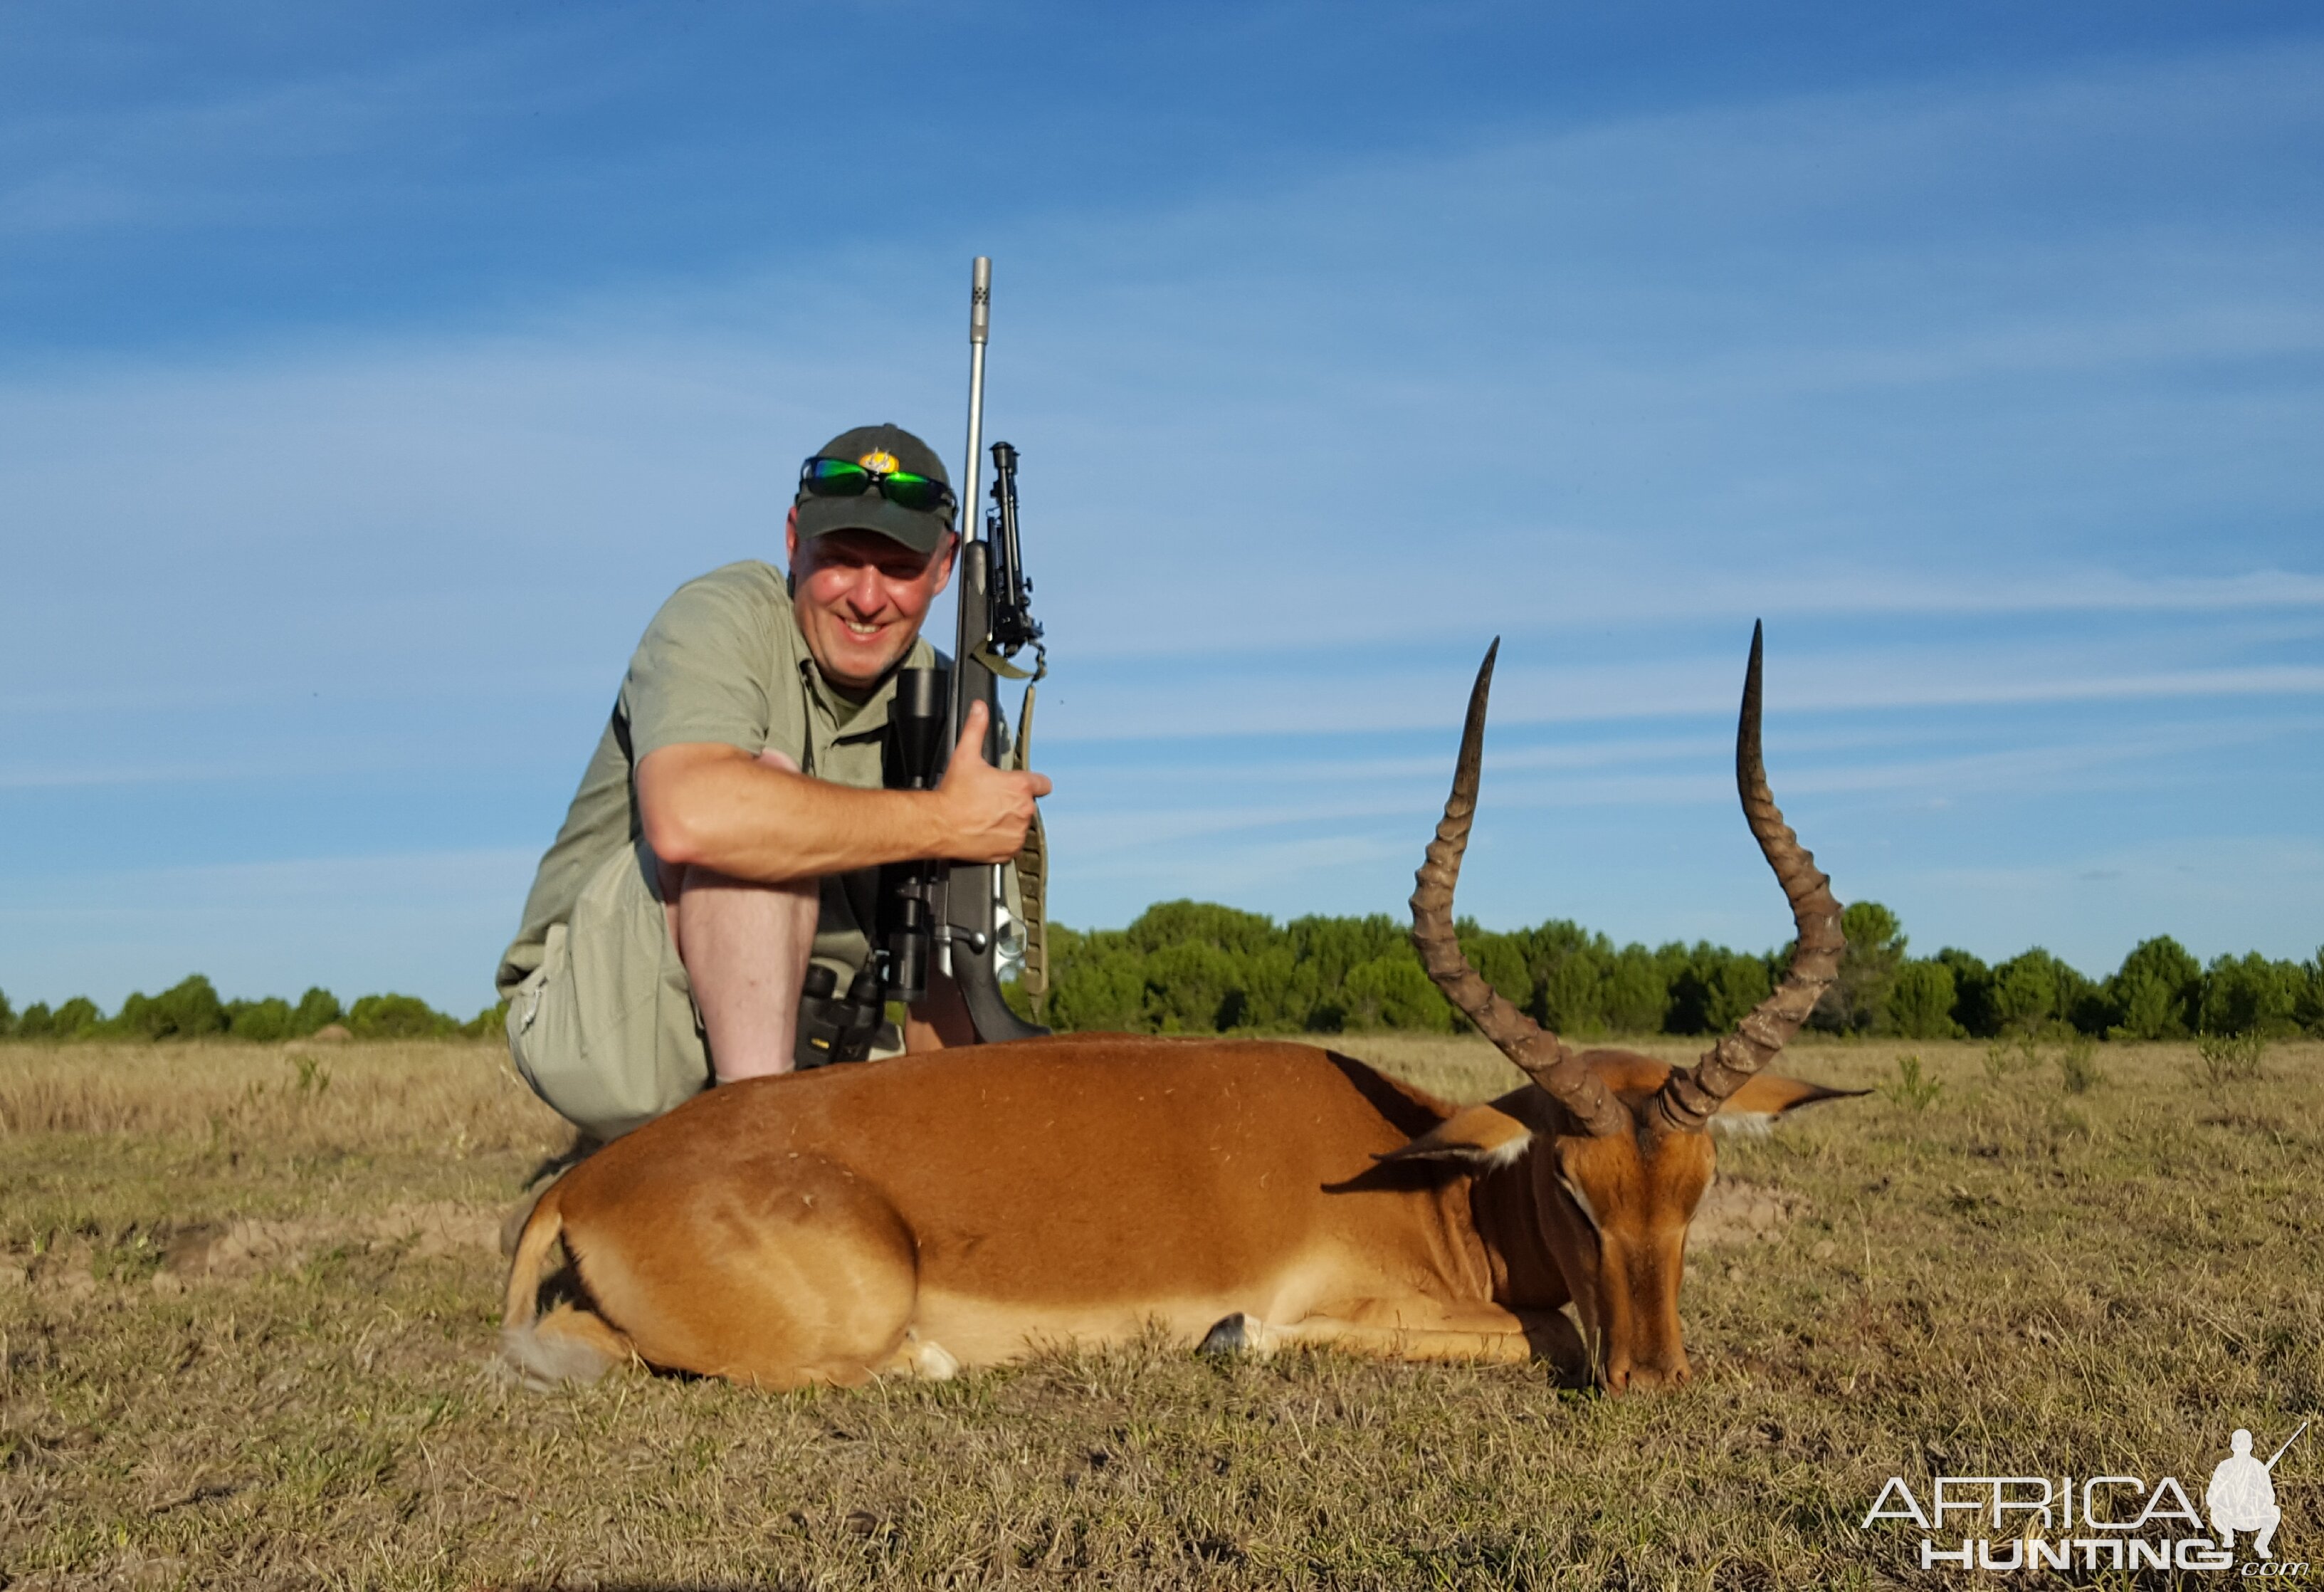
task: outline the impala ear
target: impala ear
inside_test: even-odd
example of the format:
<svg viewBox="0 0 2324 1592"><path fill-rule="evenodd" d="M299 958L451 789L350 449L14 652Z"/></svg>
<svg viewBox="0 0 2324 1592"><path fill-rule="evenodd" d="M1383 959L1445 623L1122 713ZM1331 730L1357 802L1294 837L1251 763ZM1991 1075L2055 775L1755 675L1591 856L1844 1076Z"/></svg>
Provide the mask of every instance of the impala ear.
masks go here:
<svg viewBox="0 0 2324 1592"><path fill-rule="evenodd" d="M1532 1141L1534 1129L1494 1104L1470 1106L1399 1148L1376 1157L1381 1162L1425 1160L1458 1162L1482 1168L1504 1165L1516 1159Z"/></svg>
<svg viewBox="0 0 2324 1592"><path fill-rule="evenodd" d="M1837 1089L1775 1074L1759 1073L1750 1078L1721 1104L1718 1119L1725 1125L1741 1126L1754 1120L1763 1126L1801 1106L1828 1099L1859 1097L1871 1093L1867 1089Z"/></svg>

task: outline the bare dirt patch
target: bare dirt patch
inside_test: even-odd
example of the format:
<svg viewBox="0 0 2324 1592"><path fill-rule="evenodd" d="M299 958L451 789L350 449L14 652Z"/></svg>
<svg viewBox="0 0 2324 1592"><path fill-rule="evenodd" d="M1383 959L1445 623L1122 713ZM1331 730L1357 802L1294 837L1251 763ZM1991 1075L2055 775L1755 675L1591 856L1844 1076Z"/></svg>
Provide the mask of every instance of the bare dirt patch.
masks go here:
<svg viewBox="0 0 2324 1592"><path fill-rule="evenodd" d="M493 1211L439 1201L398 1205L374 1215L355 1217L316 1217L239 1220L223 1226L201 1225L179 1232L163 1255L161 1273L187 1281L244 1279L267 1271L296 1267L320 1250L345 1245L387 1246L422 1259L473 1253L497 1254L501 1217Z"/></svg>

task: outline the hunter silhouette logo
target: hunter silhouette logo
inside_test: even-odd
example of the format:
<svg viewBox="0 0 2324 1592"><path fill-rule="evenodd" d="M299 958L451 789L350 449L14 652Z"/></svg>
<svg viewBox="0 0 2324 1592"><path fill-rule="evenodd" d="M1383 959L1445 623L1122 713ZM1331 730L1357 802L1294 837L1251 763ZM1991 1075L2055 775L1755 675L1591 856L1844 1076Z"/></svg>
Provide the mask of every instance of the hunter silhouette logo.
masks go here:
<svg viewBox="0 0 2324 1592"><path fill-rule="evenodd" d="M2281 1520L2281 1511L2275 1501L2272 1474L2275 1464L2307 1429L2306 1421L2264 1465L2252 1458L2252 1433L2240 1428L2232 1434L2230 1455L2215 1467L2205 1495L2212 1526L2222 1549L2231 1549L2236 1531L2255 1532L2251 1550L2263 1560L2273 1559L2269 1544Z"/></svg>
<svg viewBox="0 0 2324 1592"><path fill-rule="evenodd" d="M865 468L880 475L895 474L900 467L900 462L895 455L883 450L875 450L861 457L857 462Z"/></svg>
<svg viewBox="0 0 2324 1592"><path fill-rule="evenodd" d="M2047 1569L2207 1571L2235 1569L2236 1533L2251 1536L2242 1578L2290 1578L2306 1574L2306 1562L2276 1560L2272 1541L2282 1517L2273 1486L2273 1467L2308 1430L2305 1420L2266 1462L2254 1457L2252 1432L2238 1428L2212 1473L2203 1498L2208 1522L2177 1476L2164 1476L2152 1483L2130 1475L2070 1476L1994 1475L1934 1476L1918 1496L1901 1475L1889 1477L1859 1527L1868 1532L1882 1520L1910 1522L1924 1533L1918 1544L1919 1568L1993 1571Z"/></svg>

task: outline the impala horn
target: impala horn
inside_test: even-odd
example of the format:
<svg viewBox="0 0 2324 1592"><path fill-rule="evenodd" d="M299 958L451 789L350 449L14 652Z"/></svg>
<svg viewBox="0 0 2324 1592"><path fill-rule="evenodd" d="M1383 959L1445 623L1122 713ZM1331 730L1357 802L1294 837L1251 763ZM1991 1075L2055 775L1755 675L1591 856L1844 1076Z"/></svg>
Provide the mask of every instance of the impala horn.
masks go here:
<svg viewBox="0 0 2324 1592"><path fill-rule="evenodd" d="M1497 637L1486 654L1472 688L1451 793L1434 838L1427 847L1411 901L1414 944L1426 970L1442 991L1505 1055L1539 1084L1592 1136L1611 1136L1634 1130L1632 1117L1605 1086L1560 1040L1508 1001L1474 970L1458 944L1451 912L1461 864L1473 820L1489 687L1498 651ZM1748 709L1756 726L1756 695Z"/></svg>
<svg viewBox="0 0 2324 1592"><path fill-rule="evenodd" d="M1738 723L1737 747L1737 783L1747 821L1793 907L1796 940L1789 965L1779 986L1689 1070L1674 1070L1655 1097L1646 1122L1658 1132L1702 1132L1724 1101L1772 1060L1798 1031L1837 975L1844 942L1840 907L1828 881L1777 809L1767 784L1761 751L1763 630L1756 622Z"/></svg>

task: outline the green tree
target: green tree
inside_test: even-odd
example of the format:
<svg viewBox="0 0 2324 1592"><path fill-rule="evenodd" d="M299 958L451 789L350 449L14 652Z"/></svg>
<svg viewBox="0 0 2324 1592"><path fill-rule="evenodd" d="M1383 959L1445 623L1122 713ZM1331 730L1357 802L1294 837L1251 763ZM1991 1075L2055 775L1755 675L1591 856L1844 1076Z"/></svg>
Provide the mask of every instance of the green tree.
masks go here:
<svg viewBox="0 0 2324 1592"><path fill-rule="evenodd" d="M1773 982L1768 958L1700 942L1686 950L1683 969L1671 981L1671 1010L1665 1024L1667 1032L1693 1035L1721 1033L1730 1028L1772 992Z"/></svg>
<svg viewBox="0 0 2324 1592"><path fill-rule="evenodd" d="M346 1026L356 1038L381 1040L407 1040L447 1037L457 1032L460 1025L451 1018L432 1009L418 997L392 993L360 997L347 1014Z"/></svg>
<svg viewBox="0 0 2324 1592"><path fill-rule="evenodd" d="M2056 1017L2056 982L2047 964L2051 958L2037 948L1996 967L1993 997L1996 1014L2003 1033L2037 1033Z"/></svg>
<svg viewBox="0 0 2324 1592"><path fill-rule="evenodd" d="M2303 986L2295 1005L2294 1018L2310 1033L2324 1036L2324 947L2319 947L2315 956L2302 965Z"/></svg>
<svg viewBox="0 0 2324 1592"><path fill-rule="evenodd" d="M1286 937L1248 960L1243 969L1245 1006L1240 1026L1269 1031L1308 1029L1320 991L1313 966L1298 962Z"/></svg>
<svg viewBox="0 0 2324 1592"><path fill-rule="evenodd" d="M1969 1037L1990 1038L1999 1034L2002 1020L1996 999L1996 976L1985 962L1966 950L1948 947L1940 950L1934 959L1952 972L1956 992L1953 1020Z"/></svg>
<svg viewBox="0 0 2324 1592"><path fill-rule="evenodd" d="M1463 920L1455 928L1460 947L1473 968L1506 999L1522 1010L1529 1004L1533 995L1533 978L1528 961L1528 943L1519 936L1482 930L1472 921Z"/></svg>
<svg viewBox="0 0 2324 1592"><path fill-rule="evenodd" d="M99 1037L104 1019L101 1011L93 1001L85 996L75 996L67 1000L57 1008L50 1023L50 1036L60 1040L80 1041Z"/></svg>
<svg viewBox="0 0 2324 1592"><path fill-rule="evenodd" d="M1890 1032L1905 1038L1932 1039L1953 1037L1962 1032L1952 1014L1957 997L1954 971L1946 962L1931 959L1906 960L1898 969L1888 996L1886 1025Z"/></svg>
<svg viewBox="0 0 2324 1592"><path fill-rule="evenodd" d="M1144 955L1130 947L1120 930L1102 930L1077 935L1053 930L1050 1014L1054 1025L1063 1030L1084 1032L1143 1032L1146 1025L1146 974Z"/></svg>
<svg viewBox="0 0 2324 1592"><path fill-rule="evenodd" d="M1846 944L1836 979L1821 996L1811 1018L1814 1026L1830 1032L1868 1033L1884 1028L1887 1019L1887 1006L1908 940L1895 914L1877 902L1850 903L1843 909L1841 924Z"/></svg>
<svg viewBox="0 0 2324 1592"><path fill-rule="evenodd" d="M208 978L194 974L156 996L134 992L106 1027L109 1035L152 1041L199 1038L224 1033L229 1025L226 1013Z"/></svg>
<svg viewBox="0 0 2324 1592"><path fill-rule="evenodd" d="M2159 936L2143 941L2127 955L2119 969L2106 982L2111 1030L2121 1037L2151 1040L2185 1037L2200 1020L2203 970L2193 956L2170 936Z"/></svg>
<svg viewBox="0 0 2324 1592"><path fill-rule="evenodd" d="M1144 959L1147 1023L1160 1032L1218 1032L1244 1022L1248 1000L1240 958L1213 942L1187 939L1148 950Z"/></svg>
<svg viewBox="0 0 2324 1592"><path fill-rule="evenodd" d="M1284 930L1296 961L1314 964L1316 981L1324 999L1338 995L1350 971L1360 964L1410 948L1406 925L1384 914L1372 914L1359 918L1308 916L1292 920Z"/></svg>
<svg viewBox="0 0 2324 1592"><path fill-rule="evenodd" d="M2297 963L2272 961L2255 951L2240 958L2223 955L2214 959L2203 976L2200 1022L2204 1033L2279 1035L2297 1027L2294 1017L2306 986L2305 972Z"/></svg>
<svg viewBox="0 0 2324 1592"><path fill-rule="evenodd" d="M0 1038L13 1035L14 1032L15 1015L4 991L0 991Z"/></svg>
<svg viewBox="0 0 2324 1592"><path fill-rule="evenodd" d="M1440 1032L1452 1031L1455 1013L1414 956L1407 952L1405 956L1383 955L1351 969L1344 982L1350 1025Z"/></svg>
<svg viewBox="0 0 2324 1592"><path fill-rule="evenodd" d="M53 1038L53 1015L47 1004L37 1002L28 1007L16 1020L14 1031L14 1037L27 1040Z"/></svg>
<svg viewBox="0 0 2324 1592"><path fill-rule="evenodd" d="M1610 961L1601 975L1600 998L1608 1025L1615 1032L1628 1034L1650 1034L1663 1030L1669 1004L1669 991L1662 967L1646 947L1634 943L1625 946Z"/></svg>
<svg viewBox="0 0 2324 1592"><path fill-rule="evenodd" d="M229 1031L235 1039L259 1043L279 1042L292 1036L293 1008L282 998L271 996L254 1001L237 1000L226 1004Z"/></svg>
<svg viewBox="0 0 2324 1592"><path fill-rule="evenodd" d="M306 991L293 1011L290 1026L290 1037L307 1037L333 1023L341 1023L346 1015L337 998L326 989L315 986Z"/></svg>
<svg viewBox="0 0 2324 1592"><path fill-rule="evenodd" d="M1585 946L1570 950L1549 966L1543 978L1538 1009L1546 1026L1554 1032L1580 1038L1603 1035L1608 1028L1602 975L1592 948Z"/></svg>
<svg viewBox="0 0 2324 1592"><path fill-rule="evenodd" d="M1182 900L1151 905L1124 930L1127 944L1147 954L1185 944L1206 945L1234 956L1254 955L1273 943L1279 932L1270 918L1213 903Z"/></svg>
<svg viewBox="0 0 2324 1592"><path fill-rule="evenodd" d="M464 1036L474 1039L496 1038L504 1033L509 1004L506 1000L501 1000L483 1009L459 1030Z"/></svg>

